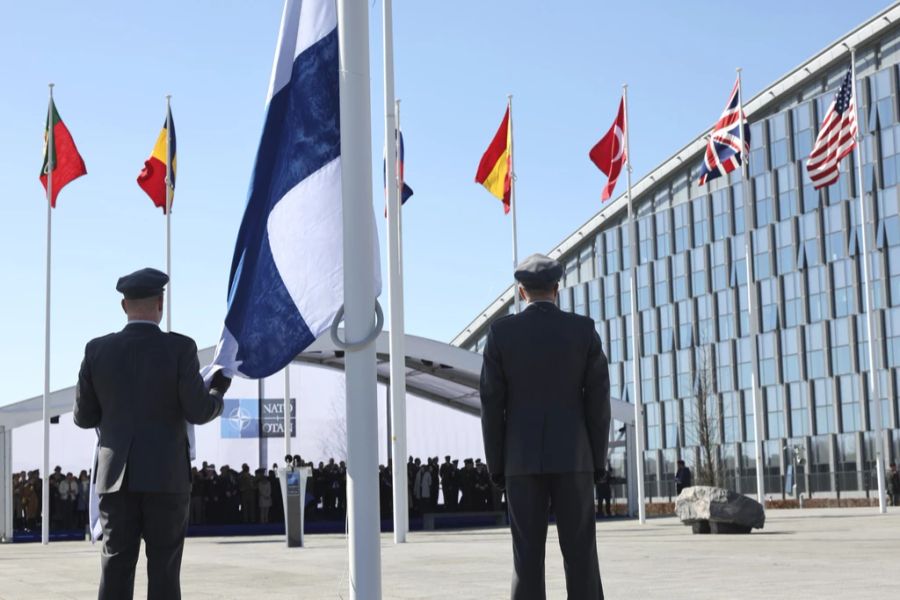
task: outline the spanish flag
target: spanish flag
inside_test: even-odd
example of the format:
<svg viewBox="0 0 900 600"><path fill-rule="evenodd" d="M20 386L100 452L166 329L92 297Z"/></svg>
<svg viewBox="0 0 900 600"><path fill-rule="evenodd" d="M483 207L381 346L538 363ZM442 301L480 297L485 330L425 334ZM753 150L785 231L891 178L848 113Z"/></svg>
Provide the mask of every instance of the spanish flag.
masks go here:
<svg viewBox="0 0 900 600"><path fill-rule="evenodd" d="M174 195L176 167L176 139L174 122L170 109L167 110L167 118L159 135L150 157L145 163L137 179L138 184L152 200L155 205L163 209L164 215L167 211L166 192L167 165L171 165L171 180L168 182Z"/></svg>
<svg viewBox="0 0 900 600"><path fill-rule="evenodd" d="M510 208L511 178L511 142L510 111L509 106L493 139L480 161L475 179L476 183L483 185L490 193L502 201L504 205L504 212L509 214Z"/></svg>

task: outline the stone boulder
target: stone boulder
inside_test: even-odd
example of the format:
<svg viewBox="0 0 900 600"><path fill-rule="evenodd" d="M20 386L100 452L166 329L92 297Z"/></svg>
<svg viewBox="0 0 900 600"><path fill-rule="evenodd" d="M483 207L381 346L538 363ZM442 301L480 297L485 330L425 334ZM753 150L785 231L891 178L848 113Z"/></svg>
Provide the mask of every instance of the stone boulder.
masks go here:
<svg viewBox="0 0 900 600"><path fill-rule="evenodd" d="M693 486L683 490L675 501L675 513L685 525L691 525L694 533L750 533L751 529L763 529L765 521L764 508L758 502L740 494L720 488L705 486Z"/></svg>

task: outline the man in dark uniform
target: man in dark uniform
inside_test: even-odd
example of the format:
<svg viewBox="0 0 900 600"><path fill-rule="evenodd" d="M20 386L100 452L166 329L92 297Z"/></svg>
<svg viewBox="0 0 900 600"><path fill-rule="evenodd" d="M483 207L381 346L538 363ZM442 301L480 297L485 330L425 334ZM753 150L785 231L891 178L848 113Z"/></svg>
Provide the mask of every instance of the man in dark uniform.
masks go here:
<svg viewBox="0 0 900 600"><path fill-rule="evenodd" d="M544 561L549 511L554 510L565 569L568 598L583 600L603 599L597 554L594 509L594 483L603 473L607 459L610 419L608 364L592 319L563 312L555 305L562 265L543 255L532 255L517 268L515 277L520 284L518 292L529 305L519 314L498 319L490 327L484 352L480 387L484 444L488 466L495 485L506 488L514 551L514 572L511 597L515 600L545 599Z"/></svg>
<svg viewBox="0 0 900 600"><path fill-rule="evenodd" d="M683 460L677 460L677 468L675 476L676 492L679 496L683 489L692 487L692 474L690 469L688 468Z"/></svg>
<svg viewBox="0 0 900 600"><path fill-rule="evenodd" d="M458 497L458 492L455 488L455 468L451 461L451 456L447 455L443 464L441 464L439 471L441 487L443 491L444 506L446 510L455 510Z"/></svg>
<svg viewBox="0 0 900 600"><path fill-rule="evenodd" d="M471 511L475 509L475 472L473 459L469 458L464 460L464 467L458 472L459 486L462 493L460 501L461 507L463 511Z"/></svg>
<svg viewBox="0 0 900 600"><path fill-rule="evenodd" d="M163 289L169 277L156 269L144 269L118 279L117 290L125 295L121 305L129 320L122 331L91 340L86 346L76 392L73 421L81 428L99 428L98 464L95 476L103 534L99 599L121 600L133 598L135 569L142 537L146 546L149 600L180 599L180 573L183 545L188 520L191 477L187 423L204 424L217 417L223 409L223 396L231 381L219 373L213 377L209 393L199 373L197 347L192 339L178 334L161 332L158 326L163 312Z"/></svg>

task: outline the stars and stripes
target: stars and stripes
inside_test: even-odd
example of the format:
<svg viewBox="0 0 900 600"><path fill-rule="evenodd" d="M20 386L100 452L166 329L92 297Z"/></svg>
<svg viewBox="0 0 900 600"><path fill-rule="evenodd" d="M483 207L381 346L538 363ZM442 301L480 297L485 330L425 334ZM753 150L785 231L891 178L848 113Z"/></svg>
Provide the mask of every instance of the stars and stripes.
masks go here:
<svg viewBox="0 0 900 600"><path fill-rule="evenodd" d="M807 170L816 190L835 183L839 177L839 162L851 152L856 145L856 137L858 128L851 70L848 70L843 82L827 112L821 126L812 151L807 162Z"/></svg>
<svg viewBox="0 0 900 600"><path fill-rule="evenodd" d="M740 105L740 81L736 80L725 109L713 128L705 154L699 177L699 184L704 185L710 180L731 172L738 168L741 164L741 135L740 126L744 126L743 147L744 156L749 151L750 133L746 118Z"/></svg>

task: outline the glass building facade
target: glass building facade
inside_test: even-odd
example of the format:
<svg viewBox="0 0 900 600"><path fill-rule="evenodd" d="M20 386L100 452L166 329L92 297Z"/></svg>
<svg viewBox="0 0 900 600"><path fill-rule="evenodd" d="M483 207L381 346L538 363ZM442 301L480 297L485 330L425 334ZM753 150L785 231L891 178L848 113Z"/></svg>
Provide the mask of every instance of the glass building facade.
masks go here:
<svg viewBox="0 0 900 600"><path fill-rule="evenodd" d="M806 462L797 472L797 483L805 493L863 492L877 487L875 480L875 402L880 403L888 462L900 459L897 399L900 385L900 27L887 25L871 38L860 40L857 53L857 105L863 167L863 196L869 207L869 253L863 250L855 154L842 161L838 183L816 192L804 168L819 126L849 65L849 52L813 69L816 59L794 71L803 75L786 90L777 83L745 105L752 134L746 183L738 171L701 186L697 184L703 145L694 142L692 155L679 154L680 166L648 174L636 191L637 247L636 289L641 356L633 357L631 306L631 230L623 205L604 207L605 219L553 253L566 266L559 299L561 309L592 317L608 357L613 397L633 401L631 361L640 360L646 448L644 459L647 496L674 496L675 461L681 457L690 465L698 462L696 385L702 372L711 380L710 411L717 416L713 433L727 486L743 493L756 493L752 384L754 352L759 366L766 493L782 495L794 451ZM862 263L868 256L876 311L875 337L879 398L870 398L865 286ZM491 319L512 310L508 301L459 336L454 343L480 352ZM754 347L748 312L748 284L756 299L758 336ZM751 230L751 256L745 253L745 231ZM753 281L747 282L747 260L752 261Z"/></svg>

